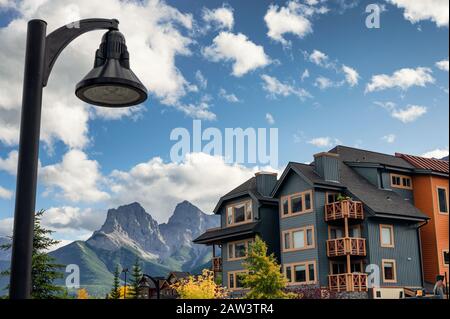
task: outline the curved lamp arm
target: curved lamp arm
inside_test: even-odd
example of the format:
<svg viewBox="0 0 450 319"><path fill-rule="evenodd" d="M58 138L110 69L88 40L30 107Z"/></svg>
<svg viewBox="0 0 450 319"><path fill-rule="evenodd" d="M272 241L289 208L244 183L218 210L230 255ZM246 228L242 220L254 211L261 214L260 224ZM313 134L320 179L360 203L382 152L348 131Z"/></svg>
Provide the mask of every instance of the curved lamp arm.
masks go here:
<svg viewBox="0 0 450 319"><path fill-rule="evenodd" d="M54 64L60 54L67 45L82 34L90 31L103 29L110 30L118 30L119 21L116 19L84 19L79 21L73 22L58 29L49 34L46 38L45 59L43 79L43 86L47 86L48 79Z"/></svg>

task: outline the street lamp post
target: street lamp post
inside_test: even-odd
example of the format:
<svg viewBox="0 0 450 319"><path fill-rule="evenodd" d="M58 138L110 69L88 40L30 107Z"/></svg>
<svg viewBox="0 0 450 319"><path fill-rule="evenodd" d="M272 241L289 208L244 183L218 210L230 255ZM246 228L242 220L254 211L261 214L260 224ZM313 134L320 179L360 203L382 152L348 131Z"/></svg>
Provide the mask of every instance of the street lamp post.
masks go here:
<svg viewBox="0 0 450 319"><path fill-rule="evenodd" d="M124 272L124 299L126 299L127 289L127 276L128 268L124 268L122 271L123 274Z"/></svg>
<svg viewBox="0 0 450 319"><path fill-rule="evenodd" d="M46 31L47 23L42 20L32 20L28 22L23 89L16 193L10 281L10 299L25 299L30 298L32 286L31 274L37 178L42 99L43 88L47 85L48 78L55 62L59 55L68 44L80 35L90 31L102 29L108 30L104 35L99 48L96 52L94 67L76 87L76 95L85 102L96 105L108 107L123 107L135 105L144 102L147 98L147 90L131 70L129 64L129 56L124 37L118 30L118 19L85 19L64 26L56 30L47 36Z"/></svg>

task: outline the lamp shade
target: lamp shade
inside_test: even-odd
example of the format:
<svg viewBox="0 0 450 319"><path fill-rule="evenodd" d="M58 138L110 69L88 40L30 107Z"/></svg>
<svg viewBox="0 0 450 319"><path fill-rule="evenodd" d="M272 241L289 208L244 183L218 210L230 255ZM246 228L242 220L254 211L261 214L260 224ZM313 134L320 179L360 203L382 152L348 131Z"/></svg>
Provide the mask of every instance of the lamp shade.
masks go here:
<svg viewBox="0 0 450 319"><path fill-rule="evenodd" d="M147 98L147 90L130 68L129 63L129 54L125 42L124 36L119 31L111 30L104 34L99 48L96 52L94 67L77 85L75 93L78 98L87 103L100 106L109 107L124 107L136 105L144 102Z"/></svg>

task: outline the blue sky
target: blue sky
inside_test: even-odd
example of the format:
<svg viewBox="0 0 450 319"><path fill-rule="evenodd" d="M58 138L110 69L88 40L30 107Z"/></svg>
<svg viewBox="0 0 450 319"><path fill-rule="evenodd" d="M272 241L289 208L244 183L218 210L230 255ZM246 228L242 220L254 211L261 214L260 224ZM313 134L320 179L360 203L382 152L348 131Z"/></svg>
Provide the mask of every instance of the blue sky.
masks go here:
<svg viewBox="0 0 450 319"><path fill-rule="evenodd" d="M191 129L193 119L202 119L202 127L231 128L279 128L279 170L289 161L310 162L313 154L333 147L336 143L389 153L402 152L414 154L448 155L449 108L448 83L448 1L426 0L423 7L400 0L380 1L380 29L367 29L365 7L373 1L172 1L126 2L110 0L105 17L117 16L128 42L132 68L149 89L149 98L142 107L121 113L100 113L72 97L74 84L89 70L102 33L94 33L71 45L57 63L45 93L44 107L50 114L44 118L40 157L41 165L37 208L51 209L47 225L57 231L55 236L66 241L85 237L102 222L106 208L137 200L158 220L165 221L178 201L186 198L207 212L223 192L252 175L257 168L245 164L240 166L227 165L216 158L194 154L184 163L171 163L169 154L174 142L168 138L175 127ZM26 5L30 2L0 1L0 39L2 43L0 73L0 148L0 221L0 235L9 232L14 204L15 174L12 165L17 144L25 22L34 16L49 20L49 31L75 17L85 18L98 9L103 1L47 1L40 5ZM358 75L352 79L345 77L344 65ZM241 60L244 69L233 72Z"/></svg>

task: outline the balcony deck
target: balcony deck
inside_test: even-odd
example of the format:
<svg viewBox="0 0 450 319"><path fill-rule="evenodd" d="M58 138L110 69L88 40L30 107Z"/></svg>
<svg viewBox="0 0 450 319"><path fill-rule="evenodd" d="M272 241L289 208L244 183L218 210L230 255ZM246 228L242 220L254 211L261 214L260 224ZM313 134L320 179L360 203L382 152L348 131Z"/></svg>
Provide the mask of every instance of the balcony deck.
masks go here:
<svg viewBox="0 0 450 319"><path fill-rule="evenodd" d="M330 290L339 292L350 291L367 291L367 274L361 273L343 273L345 274L328 275L329 286Z"/></svg>
<svg viewBox="0 0 450 319"><path fill-rule="evenodd" d="M354 256L366 256L366 239L361 238L344 237L346 238L342 238L327 240L327 257L336 257L349 255Z"/></svg>
<svg viewBox="0 0 450 319"><path fill-rule="evenodd" d="M363 205L362 202L358 201L347 200L343 200L325 205L325 221L332 221L346 218L355 219L360 219L360 220L364 219Z"/></svg>

